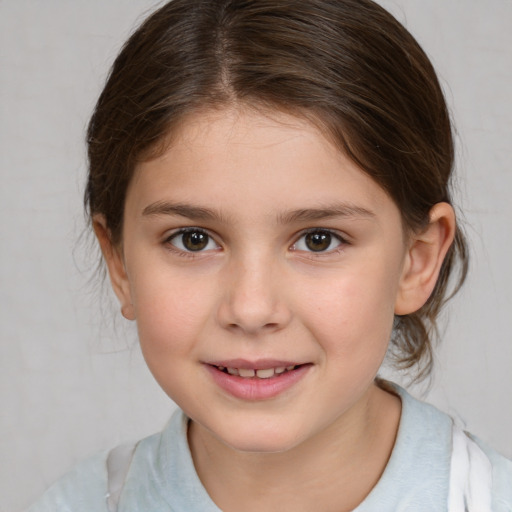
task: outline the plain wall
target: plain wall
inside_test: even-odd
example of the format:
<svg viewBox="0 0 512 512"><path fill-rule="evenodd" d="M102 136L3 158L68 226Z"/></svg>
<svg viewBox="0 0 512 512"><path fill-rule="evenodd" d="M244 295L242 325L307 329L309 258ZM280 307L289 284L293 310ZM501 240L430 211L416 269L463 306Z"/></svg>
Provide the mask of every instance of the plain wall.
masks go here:
<svg viewBox="0 0 512 512"><path fill-rule="evenodd" d="M149 0L0 0L0 237L0 401L0 512L11 512L27 505L75 462L101 449L154 432L163 426L174 406L153 381L140 356L134 328L119 319L117 307L98 283L89 284L97 255L85 237L81 198L86 166L84 136L86 123L111 63L121 45L143 14L157 4ZM431 390L422 396L466 423L470 430L511 458L512 454L512 340L512 207L509 197L512 186L512 3L508 0L382 0L420 41L438 69L458 129L458 200L464 210L467 232L472 244L472 268L466 287L449 308L450 323L437 353L437 365Z"/></svg>

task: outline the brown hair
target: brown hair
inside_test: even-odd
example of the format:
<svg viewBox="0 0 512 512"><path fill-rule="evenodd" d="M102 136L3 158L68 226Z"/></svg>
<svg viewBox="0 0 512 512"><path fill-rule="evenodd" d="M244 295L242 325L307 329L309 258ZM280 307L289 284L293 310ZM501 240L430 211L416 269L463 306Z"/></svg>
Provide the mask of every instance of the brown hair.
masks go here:
<svg viewBox="0 0 512 512"><path fill-rule="evenodd" d="M451 202L450 189L454 152L450 119L441 89L430 61L409 32L385 10L370 0L173 0L152 14L129 39L115 61L88 127L89 175L85 198L89 215L104 214L114 245L121 242L125 195L137 162L148 157L186 115L199 109L221 107L235 102L267 109L278 109L307 118L318 124L326 134L390 195L401 211L405 227L416 231L426 225L431 207L441 201ZM467 249L463 235L458 227L455 240L444 262L435 290L425 305L416 313L396 318L391 348L399 366L408 368L421 361L419 374L429 374L432 364L432 340L436 334L436 319L443 304L461 286L467 271ZM450 294L449 280L455 270L456 274Z"/></svg>

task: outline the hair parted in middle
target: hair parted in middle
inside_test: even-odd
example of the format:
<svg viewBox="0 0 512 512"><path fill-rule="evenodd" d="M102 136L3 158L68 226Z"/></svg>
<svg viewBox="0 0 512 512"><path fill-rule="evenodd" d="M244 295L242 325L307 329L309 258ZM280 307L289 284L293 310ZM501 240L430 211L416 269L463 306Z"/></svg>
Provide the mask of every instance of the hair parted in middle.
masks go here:
<svg viewBox="0 0 512 512"><path fill-rule="evenodd" d="M432 64L410 33L390 14L371 0L172 0L150 15L129 39L115 61L88 127L89 174L85 197L88 215L103 214L113 245L121 244L125 197L137 163L161 154L171 142L173 133L188 115L203 110L231 107L254 108L266 112L278 110L309 120L389 194L401 212L405 232L422 230L429 222L429 211L438 202L451 202L450 185L454 159L452 128L446 103ZM437 284L427 303L418 312L395 318L391 350L399 367L409 368L418 363L418 376L426 376L432 368L432 342L437 332L436 319L443 304L461 285L466 275L468 258L465 239L458 226L453 244L443 264Z"/></svg>

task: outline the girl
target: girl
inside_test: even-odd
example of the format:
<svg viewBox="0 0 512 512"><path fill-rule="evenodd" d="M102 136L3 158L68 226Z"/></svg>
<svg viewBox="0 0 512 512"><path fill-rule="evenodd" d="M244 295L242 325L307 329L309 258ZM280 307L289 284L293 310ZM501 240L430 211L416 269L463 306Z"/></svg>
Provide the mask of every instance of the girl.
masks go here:
<svg viewBox="0 0 512 512"><path fill-rule="evenodd" d="M441 306L463 283L467 265L466 244L455 218L449 187L453 162L453 145L449 115L433 68L416 41L392 16L370 0L173 0L149 17L127 42L112 69L88 127L89 171L85 201L124 317L136 322L144 358L158 383L181 408L161 433L88 460L55 485L30 511L230 511L234 510L355 511L511 510L512 504L512 463L452 425L452 419L376 376L387 352L398 364L427 376L432 364L432 340Z"/></svg>

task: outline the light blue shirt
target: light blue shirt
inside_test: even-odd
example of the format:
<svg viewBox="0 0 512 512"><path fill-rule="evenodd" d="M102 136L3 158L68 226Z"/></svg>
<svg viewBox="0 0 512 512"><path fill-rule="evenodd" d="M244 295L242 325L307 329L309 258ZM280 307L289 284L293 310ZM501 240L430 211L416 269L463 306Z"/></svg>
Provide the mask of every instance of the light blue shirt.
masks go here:
<svg viewBox="0 0 512 512"><path fill-rule="evenodd" d="M376 486L354 512L442 512L447 510L452 442L452 419L434 407L414 399L402 388L391 385L402 401L402 413L396 442L390 459L382 476ZM134 454L119 503L119 512L222 512L211 499L201 483L195 470L187 440L187 417L180 411L176 411L166 428L161 432L140 441ZM106 463L108 452L104 452L82 463L51 487L41 499L27 512L107 512L106 496L108 491ZM493 483L492 488L493 512L512 512L512 463L476 440L492 464Z"/></svg>

